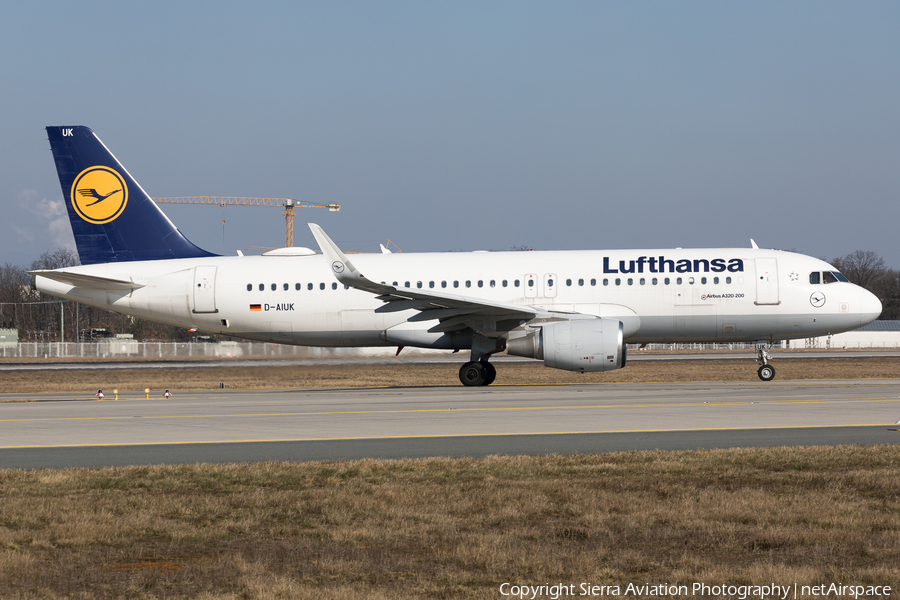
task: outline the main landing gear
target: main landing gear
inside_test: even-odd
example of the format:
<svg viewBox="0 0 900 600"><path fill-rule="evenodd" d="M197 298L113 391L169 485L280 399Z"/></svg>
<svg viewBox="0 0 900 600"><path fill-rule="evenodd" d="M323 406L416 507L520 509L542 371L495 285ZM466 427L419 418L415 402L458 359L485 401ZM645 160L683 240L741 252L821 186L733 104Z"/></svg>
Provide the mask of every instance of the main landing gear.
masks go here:
<svg viewBox="0 0 900 600"><path fill-rule="evenodd" d="M462 385L472 387L490 385L495 380L497 372L494 366L488 362L491 354L505 349L505 340L489 338L476 333L473 338L470 361L460 367L459 376Z"/></svg>
<svg viewBox="0 0 900 600"><path fill-rule="evenodd" d="M468 386L486 386L492 383L496 377L496 368L486 360L480 361L471 361L466 363L460 368L459 377L463 385Z"/></svg>
<svg viewBox="0 0 900 600"><path fill-rule="evenodd" d="M769 356L768 351L770 345L766 340L761 340L756 343L757 358L757 362L761 365L758 370L758 375L761 380L767 382L773 380L775 376L775 369L770 365L768 363Z"/></svg>

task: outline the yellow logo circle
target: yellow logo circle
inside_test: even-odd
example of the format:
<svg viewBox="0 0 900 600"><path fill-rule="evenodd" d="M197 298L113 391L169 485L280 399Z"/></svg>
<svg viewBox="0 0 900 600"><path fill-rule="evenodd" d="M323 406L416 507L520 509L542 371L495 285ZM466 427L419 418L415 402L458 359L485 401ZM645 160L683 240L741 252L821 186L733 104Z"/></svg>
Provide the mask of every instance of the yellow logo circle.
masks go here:
<svg viewBox="0 0 900 600"><path fill-rule="evenodd" d="M98 224L106 223L114 220L124 211L128 198L128 189L122 176L114 170L104 166L95 166L84 170L76 178L72 186L71 199L74 208L81 218L91 223Z"/></svg>

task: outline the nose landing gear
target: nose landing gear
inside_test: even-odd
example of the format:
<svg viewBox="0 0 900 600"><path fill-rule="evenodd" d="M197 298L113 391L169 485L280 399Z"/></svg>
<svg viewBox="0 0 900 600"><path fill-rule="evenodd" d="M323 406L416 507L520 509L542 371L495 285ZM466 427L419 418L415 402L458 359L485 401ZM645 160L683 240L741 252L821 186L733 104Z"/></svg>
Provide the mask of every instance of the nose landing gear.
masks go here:
<svg viewBox="0 0 900 600"><path fill-rule="evenodd" d="M771 381L775 376L775 372L774 368L770 365L766 364L759 367L758 372L759 378L763 381Z"/></svg>
<svg viewBox="0 0 900 600"><path fill-rule="evenodd" d="M769 355L768 350L771 346L771 344L765 340L761 340L756 343L757 358L757 362L761 365L758 370L758 375L761 380L767 382L773 380L775 376L775 370L772 366L768 364Z"/></svg>

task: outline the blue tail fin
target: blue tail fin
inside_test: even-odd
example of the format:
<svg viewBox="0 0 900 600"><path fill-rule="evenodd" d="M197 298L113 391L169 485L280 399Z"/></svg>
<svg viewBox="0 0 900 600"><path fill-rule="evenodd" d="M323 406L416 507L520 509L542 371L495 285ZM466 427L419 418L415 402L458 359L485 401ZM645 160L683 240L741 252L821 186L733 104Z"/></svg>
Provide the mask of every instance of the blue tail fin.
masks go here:
<svg viewBox="0 0 900 600"><path fill-rule="evenodd" d="M82 126L66 127L52 126L46 127L81 264L216 256L190 243L143 190L90 128Z"/></svg>

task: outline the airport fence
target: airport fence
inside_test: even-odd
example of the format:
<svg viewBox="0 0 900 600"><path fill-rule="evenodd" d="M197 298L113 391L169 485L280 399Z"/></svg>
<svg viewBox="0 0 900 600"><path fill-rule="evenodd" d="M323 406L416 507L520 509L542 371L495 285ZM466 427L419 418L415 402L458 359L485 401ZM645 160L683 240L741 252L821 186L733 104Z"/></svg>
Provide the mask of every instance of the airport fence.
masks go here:
<svg viewBox="0 0 900 600"><path fill-rule="evenodd" d="M330 359L360 357L394 357L397 347L373 348L318 348L259 342L231 342L209 343L156 341L111 340L107 341L84 343L35 342L0 345L0 358L91 358L180 359L185 360L211 358L276 359ZM642 349L637 345L629 345L629 352L646 351L754 351L754 343L675 343L671 344L648 344ZM794 349L811 348L895 348L895 344L891 342L863 342L837 345L822 338L811 340L795 340L790 343L776 343L775 348ZM428 350L405 348L401 355L407 358L416 356L450 354L447 350Z"/></svg>
<svg viewBox="0 0 900 600"><path fill-rule="evenodd" d="M318 348L259 342L227 342L211 343L156 341L139 341L126 339L79 343L71 342L34 342L0 345L0 358L122 358L155 359L252 358L282 358L323 359L347 357L390 357L396 355L396 347L372 348ZM752 349L754 344L654 344L646 346L646 350L729 350ZM447 350L425 350L413 348L407 348L402 351L403 356L449 354ZM630 344L629 351L637 350L639 346Z"/></svg>
<svg viewBox="0 0 900 600"><path fill-rule="evenodd" d="M72 342L35 342L0 345L0 357L5 358L19 357L24 358L92 358L200 359L207 357L212 358L311 358L335 356L348 349L314 348L259 342L227 342L213 343L123 340L109 340L107 341L78 343Z"/></svg>

